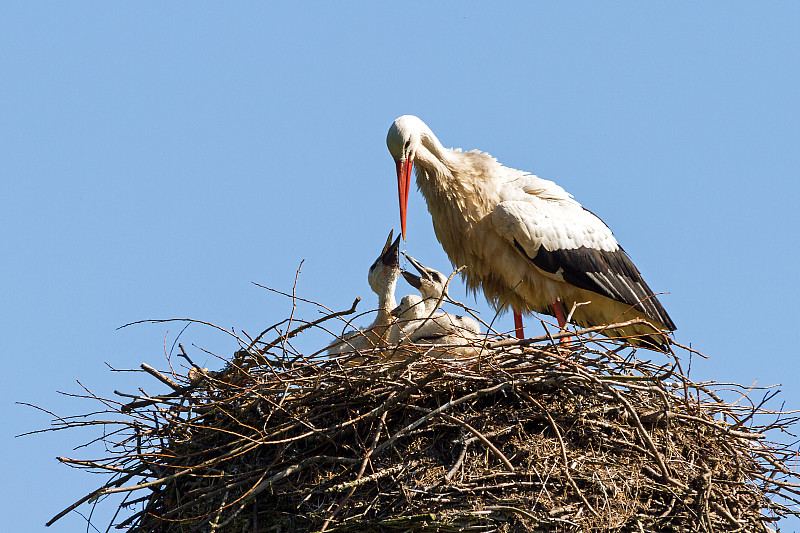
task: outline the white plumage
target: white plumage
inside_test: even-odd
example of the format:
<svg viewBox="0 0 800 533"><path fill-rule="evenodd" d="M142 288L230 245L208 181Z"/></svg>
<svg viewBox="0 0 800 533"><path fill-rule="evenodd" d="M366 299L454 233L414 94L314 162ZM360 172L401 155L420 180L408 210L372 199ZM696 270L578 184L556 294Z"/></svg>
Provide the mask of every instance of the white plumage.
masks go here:
<svg viewBox="0 0 800 533"><path fill-rule="evenodd" d="M407 320L397 322L401 329L401 340L405 339L416 342L423 341L440 344L461 344L475 340L481 332L479 324L472 318L438 311L447 295L447 278L441 273L422 264L409 255L405 254L409 261L419 273L419 275L403 270L402 274L406 281L418 290L422 297L418 299L406 296L395 314ZM405 310L406 299L416 303L412 309Z"/></svg>
<svg viewBox="0 0 800 533"><path fill-rule="evenodd" d="M444 275L432 268L426 267L407 254L407 258L420 275L403 270L402 275L422 296L410 295L403 297L400 304L393 313L397 319L397 323L390 337L391 342L404 344L410 342L448 346L432 349L429 354L438 358L460 358L478 355L479 347L476 342L481 334L480 324L472 318L438 311L447 295L447 279Z"/></svg>
<svg viewBox="0 0 800 533"><path fill-rule="evenodd" d="M512 308L517 313L537 312L556 316L562 326L567 313L574 310L571 321L582 326L602 325L637 318L647 319L652 326L641 325L605 332L612 336L644 335L642 339L630 341L658 348L667 341L659 332L675 330L674 324L606 225L554 182L504 166L486 153L445 148L426 125L417 117L406 115L395 120L387 136L387 145L397 165L402 231L404 239L407 197L412 167L416 166L417 184L427 202L437 237L454 266L467 265L464 275L468 287L475 290L482 288L487 299L498 309Z"/></svg>

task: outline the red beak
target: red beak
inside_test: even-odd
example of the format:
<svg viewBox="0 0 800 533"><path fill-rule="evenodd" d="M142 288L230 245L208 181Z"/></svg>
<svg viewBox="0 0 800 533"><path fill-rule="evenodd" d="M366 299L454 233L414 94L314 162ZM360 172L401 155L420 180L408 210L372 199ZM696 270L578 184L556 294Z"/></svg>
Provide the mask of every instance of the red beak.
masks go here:
<svg viewBox="0 0 800 533"><path fill-rule="evenodd" d="M407 205L410 182L410 178L413 164L413 160L410 158L396 162L397 175L398 183L398 189L400 209L401 227L401 233L404 241L405 240L406 224Z"/></svg>

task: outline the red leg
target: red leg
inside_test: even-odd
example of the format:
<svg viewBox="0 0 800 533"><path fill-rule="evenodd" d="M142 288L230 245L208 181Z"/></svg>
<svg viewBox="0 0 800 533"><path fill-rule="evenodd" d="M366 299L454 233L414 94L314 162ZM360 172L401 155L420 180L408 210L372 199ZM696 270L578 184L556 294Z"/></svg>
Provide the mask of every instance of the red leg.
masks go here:
<svg viewBox="0 0 800 533"><path fill-rule="evenodd" d="M564 315L564 311L560 302L557 300L553 302L554 312L559 325L559 329L563 331L565 327L566 323L566 318ZM559 344L565 347L569 347L570 343L570 337L562 337L559 342Z"/></svg>
<svg viewBox="0 0 800 533"><path fill-rule="evenodd" d="M522 318L520 313L514 311L515 334L518 339L524 339L524 332Z"/></svg>
<svg viewBox="0 0 800 533"><path fill-rule="evenodd" d="M553 306L556 318L560 329L564 327L566 323L566 319L560 302L557 300L553 302Z"/></svg>

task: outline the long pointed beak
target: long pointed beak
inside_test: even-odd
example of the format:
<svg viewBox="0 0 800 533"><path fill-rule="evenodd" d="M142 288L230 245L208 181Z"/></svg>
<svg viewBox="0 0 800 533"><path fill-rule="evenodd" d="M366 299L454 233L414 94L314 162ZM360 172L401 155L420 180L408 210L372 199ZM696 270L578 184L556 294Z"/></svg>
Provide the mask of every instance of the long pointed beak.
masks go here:
<svg viewBox="0 0 800 533"><path fill-rule="evenodd" d="M421 280L420 276L417 276L405 270L402 270L401 273L408 283L418 290L421 288Z"/></svg>
<svg viewBox="0 0 800 533"><path fill-rule="evenodd" d="M393 229L391 229L389 235L385 244L382 250L381 255L384 255L389 249L392 243L393 231Z"/></svg>
<svg viewBox="0 0 800 533"><path fill-rule="evenodd" d="M431 277L427 273L425 266L415 259L406 253L404 253L405 257L411 264L419 273L427 278Z"/></svg>
<svg viewBox="0 0 800 533"><path fill-rule="evenodd" d="M392 244L385 248L383 253L381 259L385 265L399 267L399 248L400 236L398 236ZM390 236L391 239L391 233Z"/></svg>
<svg viewBox="0 0 800 533"><path fill-rule="evenodd" d="M410 157L400 161L396 161L396 165L398 184L398 191L400 208L401 228L402 239L405 240L406 226L406 220L408 196L410 184L410 178L414 160Z"/></svg>

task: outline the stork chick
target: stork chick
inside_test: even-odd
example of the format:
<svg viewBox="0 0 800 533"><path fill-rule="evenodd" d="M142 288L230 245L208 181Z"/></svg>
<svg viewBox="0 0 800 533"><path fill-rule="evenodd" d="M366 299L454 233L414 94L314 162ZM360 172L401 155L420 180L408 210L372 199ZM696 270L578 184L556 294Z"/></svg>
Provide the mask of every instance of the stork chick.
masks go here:
<svg viewBox="0 0 800 533"><path fill-rule="evenodd" d="M328 354L338 354L344 352L366 350L388 342L391 329L394 323L394 319L391 313L396 307L395 294L396 284L400 274L399 255L399 247L400 235L392 243L393 229L389 235L381 253L369 268L368 279L370 287L378 296L378 306L377 315L372 324L363 330L355 331L349 331L340 339L335 340L328 348Z"/></svg>
<svg viewBox="0 0 800 533"><path fill-rule="evenodd" d="M398 342L427 342L435 344L467 344L476 339L480 332L480 326L474 319L444 312L436 313L447 295L447 278L436 270L425 266L406 253L407 258L420 275L403 270L402 274L406 281L420 292L422 298L415 298L415 307L404 311L399 315L406 318L406 322L398 321ZM459 356L474 355L474 349L467 352L459 348L454 354ZM453 355L454 350L445 349L437 355Z"/></svg>

